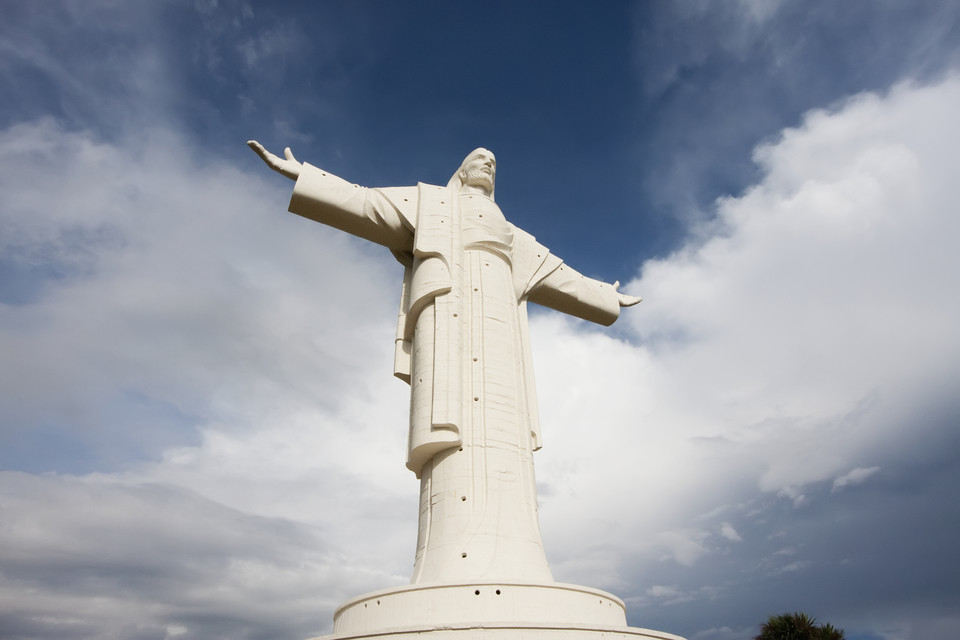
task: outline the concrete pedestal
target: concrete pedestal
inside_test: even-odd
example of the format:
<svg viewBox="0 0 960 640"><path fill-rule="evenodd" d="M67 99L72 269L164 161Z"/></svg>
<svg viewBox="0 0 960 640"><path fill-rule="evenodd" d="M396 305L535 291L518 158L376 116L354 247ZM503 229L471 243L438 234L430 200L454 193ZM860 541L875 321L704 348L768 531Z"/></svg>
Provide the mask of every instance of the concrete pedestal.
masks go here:
<svg viewBox="0 0 960 640"><path fill-rule="evenodd" d="M625 605L615 596L596 589L560 583L530 584L503 582L477 582L450 584L410 585L373 592L348 601L337 610L334 617L334 634L312 640L345 640L365 638L444 640L510 640L583 639L636 640L643 639L684 640L677 635L626 626Z"/></svg>

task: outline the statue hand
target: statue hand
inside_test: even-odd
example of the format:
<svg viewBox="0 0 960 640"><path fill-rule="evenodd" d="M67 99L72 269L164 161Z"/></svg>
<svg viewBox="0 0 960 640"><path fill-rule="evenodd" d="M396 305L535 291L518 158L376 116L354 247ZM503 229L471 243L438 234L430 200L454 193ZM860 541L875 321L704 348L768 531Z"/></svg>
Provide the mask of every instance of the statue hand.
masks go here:
<svg viewBox="0 0 960 640"><path fill-rule="evenodd" d="M616 281L613 285L613 289L617 292L620 307L628 307L633 306L642 301L642 297L627 295L619 292L618 289L620 285L620 281Z"/></svg>
<svg viewBox="0 0 960 640"><path fill-rule="evenodd" d="M270 168L295 181L299 176L302 165L293 155L289 147L285 148L284 153L285 158L282 159L266 150L261 144L251 139L247 144L259 155Z"/></svg>

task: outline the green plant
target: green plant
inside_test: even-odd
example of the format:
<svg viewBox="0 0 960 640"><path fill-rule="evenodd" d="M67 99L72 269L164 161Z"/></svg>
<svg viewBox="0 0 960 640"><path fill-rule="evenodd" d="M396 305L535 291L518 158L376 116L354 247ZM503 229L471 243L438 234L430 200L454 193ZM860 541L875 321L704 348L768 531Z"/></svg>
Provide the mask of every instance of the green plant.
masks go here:
<svg viewBox="0 0 960 640"><path fill-rule="evenodd" d="M816 625L816 619L801 612L795 612L770 616L761 626L760 633L754 640L844 640L845 636L843 631L828 623L821 625Z"/></svg>

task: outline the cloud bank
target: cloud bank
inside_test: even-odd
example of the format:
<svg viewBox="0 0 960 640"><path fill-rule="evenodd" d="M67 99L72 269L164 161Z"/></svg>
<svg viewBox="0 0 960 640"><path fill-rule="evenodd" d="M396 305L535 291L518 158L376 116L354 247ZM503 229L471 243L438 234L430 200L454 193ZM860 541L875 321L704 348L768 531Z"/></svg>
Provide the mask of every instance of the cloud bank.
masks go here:
<svg viewBox="0 0 960 640"><path fill-rule="evenodd" d="M687 245L667 258L646 263L639 278L624 287L646 297L637 312L625 315L631 329L620 341L553 317L541 317L537 327L539 370L551 372L540 390L547 423L561 429L537 464L541 480L557 490L543 502L548 542L564 528L558 570L578 580L602 575L610 589L637 594L636 624L674 630L690 612L677 603L692 602L721 619L724 603L753 599L756 621L776 611L808 608L850 630L885 629L886 637L936 637L935 629L957 619L950 604L937 611L883 610L893 603L893 580L957 604L957 582L936 569L957 525L944 525L944 513L957 514L949 496L958 479L956 381L960 372L959 306L954 294L960 258L953 248L960 226L954 154L960 140L951 115L960 102L960 83L954 78L927 87L901 83L885 95L859 94L827 110L817 110L753 153L764 178L740 196L718 200L716 220L696 230ZM803 602L792 588L778 599L775 584L806 584ZM855 584L863 593L836 606L833 599ZM914 582L925 569L941 577L935 586ZM593 559L575 547L577 541L592 541ZM909 531L923 530L923 544Z"/></svg>

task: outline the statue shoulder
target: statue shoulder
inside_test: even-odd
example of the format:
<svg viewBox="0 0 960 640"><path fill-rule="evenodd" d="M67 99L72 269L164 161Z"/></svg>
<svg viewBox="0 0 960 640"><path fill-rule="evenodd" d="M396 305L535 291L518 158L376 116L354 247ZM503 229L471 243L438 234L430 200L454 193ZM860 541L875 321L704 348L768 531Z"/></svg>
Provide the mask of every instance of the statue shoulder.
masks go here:
<svg viewBox="0 0 960 640"><path fill-rule="evenodd" d="M418 186L408 186L406 187L386 187L373 189L388 201L401 215L409 229L414 229L416 226L418 207Z"/></svg>
<svg viewBox="0 0 960 640"><path fill-rule="evenodd" d="M400 212L406 224L412 229L421 227L423 211L428 212L428 217L445 212L449 215L455 194L449 187L420 183L416 186L402 187L387 187L372 189L382 197L389 201L394 208Z"/></svg>
<svg viewBox="0 0 960 640"><path fill-rule="evenodd" d="M551 256L555 259L548 248L539 242L534 235L509 222L508 223L514 234L514 247L515 253L529 259L533 262L541 264Z"/></svg>

